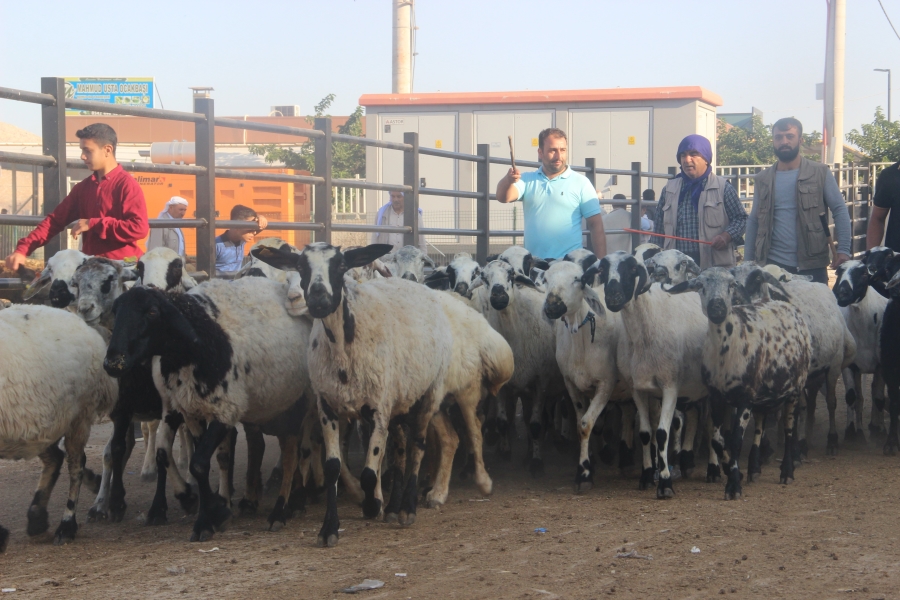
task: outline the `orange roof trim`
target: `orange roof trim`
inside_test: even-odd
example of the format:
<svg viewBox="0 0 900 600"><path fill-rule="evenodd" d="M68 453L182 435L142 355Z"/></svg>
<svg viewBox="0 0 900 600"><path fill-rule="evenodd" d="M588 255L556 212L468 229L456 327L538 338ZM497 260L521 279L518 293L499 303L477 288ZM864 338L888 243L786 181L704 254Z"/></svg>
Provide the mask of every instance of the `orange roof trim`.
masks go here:
<svg viewBox="0 0 900 600"><path fill-rule="evenodd" d="M365 94L360 97L359 104L365 106L453 105L466 104L507 104L540 103L603 102L638 101L676 99L699 100L714 106L721 106L723 102L720 96L699 86L680 86L676 87L630 88L540 91L433 93L401 94Z"/></svg>

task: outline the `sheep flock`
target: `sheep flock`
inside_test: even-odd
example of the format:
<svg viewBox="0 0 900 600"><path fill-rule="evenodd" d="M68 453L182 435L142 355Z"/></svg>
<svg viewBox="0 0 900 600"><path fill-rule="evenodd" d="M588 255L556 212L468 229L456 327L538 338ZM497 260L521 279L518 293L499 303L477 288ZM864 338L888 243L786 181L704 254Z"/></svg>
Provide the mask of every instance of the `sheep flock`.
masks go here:
<svg viewBox="0 0 900 600"><path fill-rule="evenodd" d="M316 544L332 548L340 538L339 493L352 500L367 518L413 526L418 508L445 505L454 475L471 478L485 497L495 489L483 457L489 451L509 460L518 443L527 463L505 467L540 479L548 450L570 447L574 492L591 495L598 461L616 465L640 490L655 489L658 500L677 498L677 479L692 477L702 453L707 460L704 479L728 501L742 498L743 487L764 478L762 467L777 445L783 452L777 481L787 486L808 454L817 395L822 391L829 413L826 454L838 453L836 381L843 378L848 416L844 440L883 439L885 456L900 452L900 256L881 246L839 267L833 291L775 268L750 264L702 270L686 254L646 244L600 257L582 249L557 260L544 260L516 245L480 264L463 252L441 268L413 245L394 251L382 244L347 249L317 242L299 250L277 238L258 241L234 280L194 281L176 252L156 248L133 265L62 250L29 285L25 304L0 304L0 459L41 459L42 471L27 515L29 536L49 531L48 500L65 461L69 477L68 502L53 539L59 545L75 538L77 507L82 486L96 494L87 520L119 522L128 511L123 474L135 444L134 423L142 423L146 442L141 475L157 487L145 523L158 526L168 522L170 498L194 521L191 541L206 541L227 528L232 519L260 511L264 479L261 470L266 434L277 438L281 456L267 483L278 493L267 520L270 531L290 530L289 519L304 508L309 494L325 496L326 511ZM114 423L101 465L86 465L85 447L92 425L106 417ZM235 444L239 426L248 440L245 496L233 504ZM362 472L352 473L347 463L349 440L359 440L366 460ZM870 421L864 426L862 377L872 375ZM751 443L743 474L740 462L746 434ZM10 533L0 525L0 553L7 548ZM522 415L525 436L517 436L516 415ZM181 456L173 455L175 437L181 436ZM214 461L218 472L217 489L209 476Z"/></svg>

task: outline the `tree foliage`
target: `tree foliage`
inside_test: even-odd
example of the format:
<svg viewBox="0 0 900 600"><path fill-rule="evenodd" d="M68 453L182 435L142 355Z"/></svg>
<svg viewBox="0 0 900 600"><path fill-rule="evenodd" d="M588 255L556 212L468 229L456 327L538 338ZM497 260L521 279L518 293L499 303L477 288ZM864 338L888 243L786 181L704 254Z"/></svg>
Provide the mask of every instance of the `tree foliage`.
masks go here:
<svg viewBox="0 0 900 600"><path fill-rule="evenodd" d="M854 145L876 162L895 162L900 160L900 122L887 120L881 108L877 107L875 113L873 123L861 125L861 132L856 129L851 130L846 136L848 142Z"/></svg>
<svg viewBox="0 0 900 600"><path fill-rule="evenodd" d="M264 157L267 163L281 162L288 168L308 171L315 174L314 140L307 140L297 152L292 148L274 144L258 145L250 145L250 153ZM332 149L333 155L332 172L334 178L353 178L357 175L364 179L366 175L365 146L334 141ZM363 133L362 120L364 115L362 106L357 106L346 122L338 128L338 133L360 137ZM311 127L315 118L332 116L326 113L335 99L335 94L327 94L314 108L315 114L305 118Z"/></svg>

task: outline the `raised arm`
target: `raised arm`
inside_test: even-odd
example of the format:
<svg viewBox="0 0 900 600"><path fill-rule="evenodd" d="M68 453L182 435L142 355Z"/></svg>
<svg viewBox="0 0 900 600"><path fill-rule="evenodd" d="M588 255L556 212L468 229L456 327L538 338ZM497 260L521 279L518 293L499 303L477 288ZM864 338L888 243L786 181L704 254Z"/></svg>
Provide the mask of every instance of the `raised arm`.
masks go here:
<svg viewBox="0 0 900 600"><path fill-rule="evenodd" d="M505 203L515 202L519 197L520 192L515 184L520 181L521 174L517 169L510 168L506 176L499 181L496 191L496 197L498 202Z"/></svg>

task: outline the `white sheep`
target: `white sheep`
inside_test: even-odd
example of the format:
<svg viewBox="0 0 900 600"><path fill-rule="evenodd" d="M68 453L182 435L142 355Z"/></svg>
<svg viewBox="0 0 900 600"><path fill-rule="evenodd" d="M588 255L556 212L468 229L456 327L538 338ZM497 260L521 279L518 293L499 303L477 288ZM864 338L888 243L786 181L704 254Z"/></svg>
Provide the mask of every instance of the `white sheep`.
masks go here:
<svg viewBox="0 0 900 600"><path fill-rule="evenodd" d="M47 504L65 455L56 444L64 437L69 476L69 494L62 521L55 533L55 544L64 543L74 538L77 530L76 510L82 479L84 448L89 436L92 423L109 412L115 402L118 384L102 370L105 343L102 337L74 314L49 307L18 304L0 312L0 372L0 458L10 460L41 458L43 469L38 488L28 514L28 534L34 536L48 530ZM0 526L0 552L6 548L9 532Z"/></svg>
<svg viewBox="0 0 900 600"><path fill-rule="evenodd" d="M727 462L728 476L725 492L725 500L741 499L741 476L738 463L745 430L752 413L757 423L755 447L759 447L760 423L764 423L765 415L784 406L785 440L780 482L786 484L793 481L792 439L794 434L794 408L804 389L811 362L811 336L804 317L792 303L772 301L733 306L735 295L742 293L731 272L726 268L713 267L703 271L698 277L670 288L669 293L676 294L692 291L699 293L703 312L708 318L707 331L702 360L703 379L708 387L716 432L714 441L723 451ZM726 404L736 410L728 442L721 435Z"/></svg>
<svg viewBox="0 0 900 600"><path fill-rule="evenodd" d="M869 432L874 435L883 435L886 431L884 424L885 387L880 354L880 338L884 314L889 300L878 293L867 293L871 276L863 261L852 260L844 263L838 268L833 290L848 328L856 341L857 350L854 362L842 373L846 394L846 402L848 409L848 423L845 433L845 440L850 441L863 434L862 427L863 409L862 374L873 374L871 389L872 404Z"/></svg>
<svg viewBox="0 0 900 600"><path fill-rule="evenodd" d="M424 283L425 279L425 267L428 266L434 269L435 263L431 258L417 246L407 245L387 255L383 258L383 263L392 276L401 278L420 283Z"/></svg>
<svg viewBox="0 0 900 600"><path fill-rule="evenodd" d="M377 244L345 252L326 243L316 243L307 246L300 255L263 249L256 254L274 266L298 269L309 314L315 318L309 349L309 366L312 385L317 398L326 450L325 472L327 499L325 519L317 541L320 546L334 546L338 539L339 522L336 503L337 483L342 464L338 425L342 418L359 416L374 425L360 482L365 493L362 512L369 518L378 517L384 511L380 481L387 432L392 419L409 415L413 445L410 469L397 516L401 524L409 525L415 521L418 474L424 452L427 427L446 395L446 379L451 367L453 337L451 326L442 307L440 294L422 285L396 277L358 284L344 277L347 270L370 263L391 249L389 245ZM385 315L400 314L404 316L391 327L384 326Z"/></svg>
<svg viewBox="0 0 900 600"><path fill-rule="evenodd" d="M46 300L52 306L59 308L66 308L75 300L76 290L70 286L76 270L90 257L80 251L71 249L65 249L58 252L48 259L44 268L36 279L29 284L23 298L27 303L42 303Z"/></svg>
<svg viewBox="0 0 900 600"><path fill-rule="evenodd" d="M672 475L668 462L669 433L679 397L696 402L708 394L700 372L700 362L706 331L706 322L696 297L668 296L658 284L651 284L646 266L634 256L621 251L606 256L593 267L604 289L606 307L613 312L621 312L629 344L628 357L622 359L622 368L632 380L634 399L640 419L640 435L643 447L643 470L639 488L644 489L652 483L654 474L650 448L651 441L649 408L651 396L663 397L656 433L656 443L660 462L657 498L673 498ZM710 463L706 479L714 481L717 476Z"/></svg>
<svg viewBox="0 0 900 600"><path fill-rule="evenodd" d="M131 370L136 363L152 358L153 381L166 407L181 412L198 441L189 470L198 483L200 508L191 541L206 540L216 531L221 531L230 519L228 485L220 481L220 494L214 494L209 483L209 467L212 456L240 421L263 424L287 413L303 416L309 385L306 350L311 324L304 319L291 318L284 309L286 286L264 278L252 277L232 281L210 280L183 294L167 294L155 289L137 287L123 294L117 301L115 325L104 365L109 373L119 376ZM282 449L284 477L280 495L269 518L270 529L284 524L297 457L296 446ZM177 498L191 495L173 467ZM166 432L165 445L158 453L164 461L172 436ZM153 509L164 511L165 495L159 504L159 487ZM292 444L297 444L301 423L295 422ZM220 469L231 462L227 455L220 459ZM297 402L304 402L302 409L294 409ZM204 420L207 425L205 433L199 425ZM168 416L161 426L161 433L167 424Z"/></svg>

